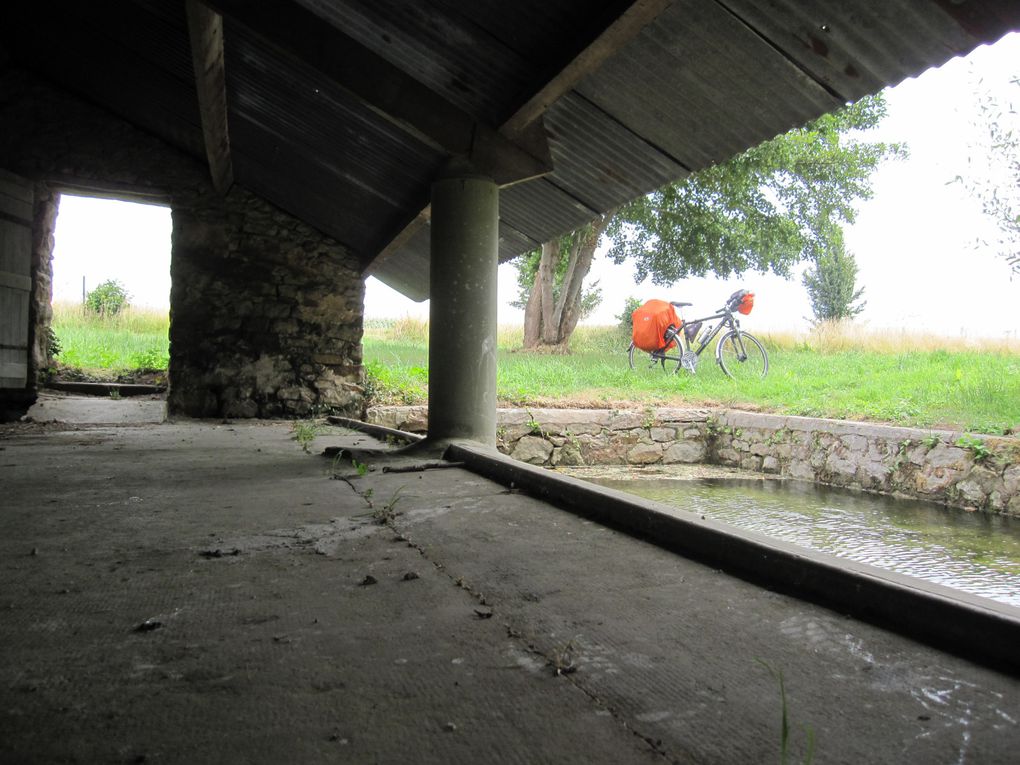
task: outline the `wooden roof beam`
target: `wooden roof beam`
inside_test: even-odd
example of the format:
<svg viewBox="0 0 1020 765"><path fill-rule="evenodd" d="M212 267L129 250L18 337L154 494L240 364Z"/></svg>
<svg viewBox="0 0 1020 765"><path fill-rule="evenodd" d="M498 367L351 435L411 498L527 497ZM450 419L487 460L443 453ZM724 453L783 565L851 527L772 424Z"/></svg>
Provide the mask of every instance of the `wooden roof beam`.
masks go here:
<svg viewBox="0 0 1020 765"><path fill-rule="evenodd" d="M559 67L499 128L500 134L524 146L532 142L542 145L545 140L541 117L556 101L572 89L581 79L597 69L610 57L637 36L643 28L653 21L671 5L674 0L634 0L615 20ZM396 233L364 269L368 276L394 254L422 227L429 223L431 209L427 207Z"/></svg>
<svg viewBox="0 0 1020 765"><path fill-rule="evenodd" d="M525 149L498 133L353 38L291 0L204 0L206 4L232 21L245 26L283 54L315 68L388 122L433 148L453 156L468 156L479 170L503 186L541 176L552 170L548 151L529 142L529 148Z"/></svg>
<svg viewBox="0 0 1020 765"><path fill-rule="evenodd" d="M568 92L583 78L596 70L608 59L633 39L672 4L673 0L636 0L593 39L585 45L559 67L501 126L500 133L514 140L528 131L556 101Z"/></svg>
<svg viewBox="0 0 1020 765"><path fill-rule="evenodd" d="M213 185L218 193L225 195L234 183L227 118L227 108L222 17L196 0L186 0L187 19L205 148Z"/></svg>

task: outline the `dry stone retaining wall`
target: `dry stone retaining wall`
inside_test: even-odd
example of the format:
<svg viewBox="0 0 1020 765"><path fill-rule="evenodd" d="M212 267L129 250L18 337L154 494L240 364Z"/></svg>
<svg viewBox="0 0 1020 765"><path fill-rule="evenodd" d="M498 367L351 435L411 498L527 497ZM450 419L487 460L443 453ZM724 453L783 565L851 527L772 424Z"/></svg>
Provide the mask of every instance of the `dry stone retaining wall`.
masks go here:
<svg viewBox="0 0 1020 765"><path fill-rule="evenodd" d="M597 410L507 409L498 412L497 446L502 452L531 464L553 466L612 464L643 466L683 463L709 463L826 484L941 502L957 507L995 511L1020 517L1020 440L1015 439L801 417L793 417L728 410L663 408L629 411ZM424 432L428 426L426 407L375 407L368 411L369 422L412 432Z"/></svg>

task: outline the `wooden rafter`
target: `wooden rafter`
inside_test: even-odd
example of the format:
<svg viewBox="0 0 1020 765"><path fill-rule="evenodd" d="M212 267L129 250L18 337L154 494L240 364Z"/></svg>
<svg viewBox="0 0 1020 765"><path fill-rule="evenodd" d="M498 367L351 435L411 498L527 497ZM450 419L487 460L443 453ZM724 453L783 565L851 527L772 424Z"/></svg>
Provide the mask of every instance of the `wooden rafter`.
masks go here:
<svg viewBox="0 0 1020 765"><path fill-rule="evenodd" d="M226 194L233 184L233 174L227 117L227 107L222 17L196 0L186 0L187 19L205 148L213 185L219 194Z"/></svg>

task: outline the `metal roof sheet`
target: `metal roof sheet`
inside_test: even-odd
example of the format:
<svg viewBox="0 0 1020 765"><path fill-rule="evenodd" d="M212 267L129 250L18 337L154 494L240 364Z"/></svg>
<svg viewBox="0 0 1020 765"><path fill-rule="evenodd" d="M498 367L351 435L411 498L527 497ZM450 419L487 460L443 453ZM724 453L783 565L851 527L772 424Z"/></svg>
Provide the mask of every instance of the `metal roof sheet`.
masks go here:
<svg viewBox="0 0 1020 765"><path fill-rule="evenodd" d="M676 0L557 94L543 116L554 171L543 178L502 189L499 259L504 260L586 222L595 215L696 169L715 163L844 103L904 79L1020 27L1020 4L1012 1L864 0L822 4L812 0ZM429 226L421 226L392 251L382 249L427 203L430 183L448 156L413 132L402 130L315 66L315 50L289 54L229 15L224 22L226 95L236 181L347 245L368 264L380 252L386 253L371 269L388 284L418 299L428 295ZM626 0L595 4L579 0L418 0L265 0L253 8L296 9L361 46L474 119L496 128L557 74L631 4ZM205 161L204 147L183 4L146 0L110 0L100 3L13 3L3 6L0 37L19 65L33 69Z"/></svg>

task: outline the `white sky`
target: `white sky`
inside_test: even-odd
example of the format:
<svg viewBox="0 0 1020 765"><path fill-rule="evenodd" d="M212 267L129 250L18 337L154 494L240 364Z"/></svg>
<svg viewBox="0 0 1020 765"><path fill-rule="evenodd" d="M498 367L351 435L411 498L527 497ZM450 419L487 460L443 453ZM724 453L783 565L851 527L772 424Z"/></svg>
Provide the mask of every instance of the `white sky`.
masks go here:
<svg viewBox="0 0 1020 765"><path fill-rule="evenodd" d="M859 265L858 286L864 286L867 305L859 320L874 328L893 327L969 336L1020 337L1020 279L1011 281L1008 265L992 251L975 250L973 243L989 225L975 200L951 179L968 172L968 156L982 136L971 123L975 109L973 83L980 79L983 86L1003 99L1015 99L1017 88L1007 83L1020 74L1020 34L1010 34L994 46L982 46L965 59L957 59L886 91L889 115L870 138L907 144L910 159L885 163L874 175L874 198L860 204L857 222L846 230L846 240ZM54 300L81 300L83 275L88 289L109 278L119 279L132 295L135 306L168 307L170 222L168 208L65 196L61 201L54 254ZM811 308L797 271L792 280L752 272L737 280L687 279L666 289L635 283L631 265L616 266L599 254L589 279L599 279L604 301L587 323L612 324L628 296L644 299L656 297L695 302L694 312L709 312L737 287L756 292L756 307L744 326L762 329L805 329ZM366 318L428 317L428 302L414 303L370 277L366 289ZM524 313L507 305L517 295L515 270L511 264L499 267L500 324L521 324Z"/></svg>

